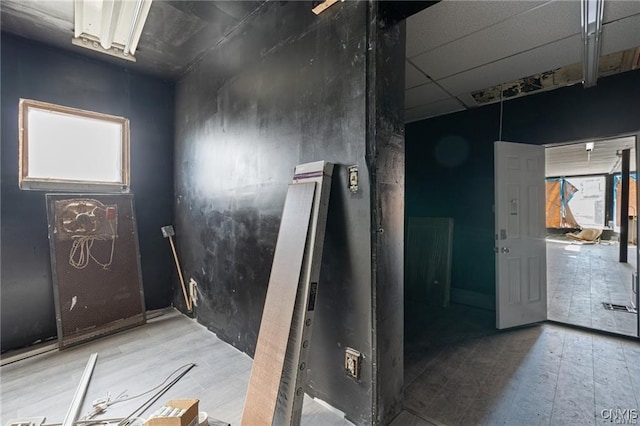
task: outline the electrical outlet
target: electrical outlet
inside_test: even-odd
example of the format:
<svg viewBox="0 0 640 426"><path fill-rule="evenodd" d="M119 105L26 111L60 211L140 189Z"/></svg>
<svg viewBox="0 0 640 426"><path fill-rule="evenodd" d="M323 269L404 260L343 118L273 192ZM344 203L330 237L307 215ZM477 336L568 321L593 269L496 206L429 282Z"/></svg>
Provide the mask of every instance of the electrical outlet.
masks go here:
<svg viewBox="0 0 640 426"><path fill-rule="evenodd" d="M360 369L362 356L360 352L354 349L350 348L346 348L345 353L345 371L347 375L355 380L360 380Z"/></svg>
<svg viewBox="0 0 640 426"><path fill-rule="evenodd" d="M348 185L350 192L355 193L358 191L359 180L358 177L358 168L357 164L352 166L348 167Z"/></svg>
<svg viewBox="0 0 640 426"><path fill-rule="evenodd" d="M194 306L197 306L198 296L197 289L198 285L196 281L192 278L190 278L189 284L189 288L190 298Z"/></svg>

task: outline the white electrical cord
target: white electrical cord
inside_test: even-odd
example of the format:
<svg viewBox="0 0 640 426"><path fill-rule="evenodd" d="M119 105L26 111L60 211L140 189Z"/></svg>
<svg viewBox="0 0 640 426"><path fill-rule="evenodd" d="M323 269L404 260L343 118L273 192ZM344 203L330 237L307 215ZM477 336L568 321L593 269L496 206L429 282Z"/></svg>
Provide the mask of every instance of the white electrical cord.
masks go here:
<svg viewBox="0 0 640 426"><path fill-rule="evenodd" d="M88 420L95 416L104 412L110 406L135 399L150 393L160 388L168 382L175 375L185 369L189 368L195 364L191 363L185 364L179 367L168 375L162 383L148 390L133 396L126 395L126 389L122 392L112 401L110 391L105 398L94 402L92 410L81 419L84 420ZM96 420L97 423L100 420ZM136 418L142 420L144 419Z"/></svg>
<svg viewBox="0 0 640 426"><path fill-rule="evenodd" d="M80 235L72 236L73 243L69 255L69 264L77 269L85 269L92 259L93 261L104 269L107 269L113 261L114 251L115 247L116 233L111 222L109 223L112 233L110 236L98 235L88 235L90 236ZM92 246L96 240L105 241L111 238L111 248L110 257L107 263L103 263L97 260L91 253Z"/></svg>

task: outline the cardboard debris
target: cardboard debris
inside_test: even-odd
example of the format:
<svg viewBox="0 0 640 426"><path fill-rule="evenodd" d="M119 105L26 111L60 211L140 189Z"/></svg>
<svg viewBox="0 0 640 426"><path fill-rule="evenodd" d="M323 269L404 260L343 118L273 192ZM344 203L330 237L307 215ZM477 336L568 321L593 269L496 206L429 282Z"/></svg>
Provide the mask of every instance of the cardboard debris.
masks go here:
<svg viewBox="0 0 640 426"><path fill-rule="evenodd" d="M576 234L571 233L567 233L566 236L572 239L585 243L589 244L593 244L598 241L602 233L602 229L589 228L585 228Z"/></svg>
<svg viewBox="0 0 640 426"><path fill-rule="evenodd" d="M145 422L145 426L198 426L198 407L199 399L177 399L166 402L165 406L171 408L178 409L177 415L163 416L152 416Z"/></svg>

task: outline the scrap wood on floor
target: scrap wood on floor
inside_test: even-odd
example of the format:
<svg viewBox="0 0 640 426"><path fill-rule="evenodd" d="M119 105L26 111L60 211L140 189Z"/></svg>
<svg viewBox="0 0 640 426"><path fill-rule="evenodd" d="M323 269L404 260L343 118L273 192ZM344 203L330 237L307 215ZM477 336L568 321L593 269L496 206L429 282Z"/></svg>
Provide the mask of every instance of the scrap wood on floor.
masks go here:
<svg viewBox="0 0 640 426"><path fill-rule="evenodd" d="M565 233L566 236L583 244L594 244L599 241L602 234L602 229L590 228L583 228L580 232L576 233Z"/></svg>

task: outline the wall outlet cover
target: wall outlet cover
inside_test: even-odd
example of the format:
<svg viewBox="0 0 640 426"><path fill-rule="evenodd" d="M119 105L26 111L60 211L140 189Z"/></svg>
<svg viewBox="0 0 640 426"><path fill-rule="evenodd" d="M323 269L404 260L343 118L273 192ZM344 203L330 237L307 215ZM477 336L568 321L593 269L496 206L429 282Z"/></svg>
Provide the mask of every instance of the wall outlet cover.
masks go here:
<svg viewBox="0 0 640 426"><path fill-rule="evenodd" d="M360 380L360 371L362 356L360 352L352 348L346 348L345 353L345 371L347 375L355 380Z"/></svg>

